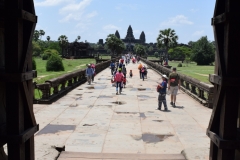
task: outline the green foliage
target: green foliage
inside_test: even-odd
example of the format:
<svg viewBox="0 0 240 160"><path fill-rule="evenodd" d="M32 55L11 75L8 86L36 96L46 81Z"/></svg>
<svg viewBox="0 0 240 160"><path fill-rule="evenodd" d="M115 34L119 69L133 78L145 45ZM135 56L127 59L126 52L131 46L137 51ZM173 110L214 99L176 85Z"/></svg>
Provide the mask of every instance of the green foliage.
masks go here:
<svg viewBox="0 0 240 160"><path fill-rule="evenodd" d="M32 70L36 70L36 62L34 58L32 60Z"/></svg>
<svg viewBox="0 0 240 160"><path fill-rule="evenodd" d="M53 49L58 51L58 53L61 53L61 49L59 45L59 42L55 41L49 41L48 48L49 49Z"/></svg>
<svg viewBox="0 0 240 160"><path fill-rule="evenodd" d="M61 52L63 56L63 51L66 46L68 45L68 37L65 35L61 35L61 37L60 35L58 39L59 45L61 48L61 50L62 52Z"/></svg>
<svg viewBox="0 0 240 160"><path fill-rule="evenodd" d="M48 60L51 56L53 54L59 55L58 51L54 49L46 49L43 54L42 56L42 60Z"/></svg>
<svg viewBox="0 0 240 160"><path fill-rule="evenodd" d="M185 60L184 60L187 65L188 67L188 65L191 61L190 57L186 57Z"/></svg>
<svg viewBox="0 0 240 160"><path fill-rule="evenodd" d="M153 51L153 47L151 45L148 49L149 52Z"/></svg>
<svg viewBox="0 0 240 160"><path fill-rule="evenodd" d="M106 39L106 44L108 48L109 49L111 50L113 54L117 54L117 55L122 53L122 51L126 49L126 47L122 40L121 40L114 35L115 34L110 34Z"/></svg>
<svg viewBox="0 0 240 160"><path fill-rule="evenodd" d="M38 42L34 41L32 41L33 52L33 56L38 56L42 53L42 49L39 44Z"/></svg>
<svg viewBox="0 0 240 160"><path fill-rule="evenodd" d="M182 63L179 63L177 67L182 67Z"/></svg>
<svg viewBox="0 0 240 160"><path fill-rule="evenodd" d="M172 47L176 46L178 38L178 37L175 32L175 30L173 30L170 28L167 29L158 31L160 32L158 37L157 40L157 47L160 49L164 47L167 50Z"/></svg>
<svg viewBox="0 0 240 160"><path fill-rule="evenodd" d="M48 60L46 66L46 70L49 71L64 71L64 68L62 60L59 56L60 55L54 54L52 54Z"/></svg>
<svg viewBox="0 0 240 160"><path fill-rule="evenodd" d="M134 52L135 50L136 54L140 56L140 57L146 54L146 49L143 45L137 44L134 46Z"/></svg>
<svg viewBox="0 0 240 160"><path fill-rule="evenodd" d="M168 52L171 57L171 59L183 59L183 61L186 57L190 57L192 53L192 49L188 47L184 46L180 46L173 48L169 49L169 50Z"/></svg>
<svg viewBox="0 0 240 160"><path fill-rule="evenodd" d="M154 55L157 59L159 57L159 53L157 52L155 52Z"/></svg>
<svg viewBox="0 0 240 160"><path fill-rule="evenodd" d="M200 38L197 42L193 43L192 50L193 48L192 60L196 62L198 66L199 65L208 65L213 62L214 62L215 54L214 48L213 44L209 41L208 42L207 36Z"/></svg>
<svg viewBox="0 0 240 160"><path fill-rule="evenodd" d="M38 41L40 34L38 30L35 30L33 35L33 39L34 41Z"/></svg>

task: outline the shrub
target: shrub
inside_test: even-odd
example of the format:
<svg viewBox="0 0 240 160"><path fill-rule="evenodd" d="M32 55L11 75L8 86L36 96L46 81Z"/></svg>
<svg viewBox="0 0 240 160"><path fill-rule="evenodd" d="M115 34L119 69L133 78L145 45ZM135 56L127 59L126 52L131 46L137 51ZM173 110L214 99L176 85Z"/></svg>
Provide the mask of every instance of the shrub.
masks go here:
<svg viewBox="0 0 240 160"><path fill-rule="evenodd" d="M36 62L34 58L32 60L32 70L36 70Z"/></svg>
<svg viewBox="0 0 240 160"><path fill-rule="evenodd" d="M42 60L49 60L47 59L51 56L48 54L43 54L42 56Z"/></svg>
<svg viewBox="0 0 240 160"><path fill-rule="evenodd" d="M177 67L182 67L182 63L179 63Z"/></svg>
<svg viewBox="0 0 240 160"><path fill-rule="evenodd" d="M43 54L42 59L43 60L47 60L52 56L50 55L54 54L58 55L59 53L57 50L53 49L46 49Z"/></svg>
<svg viewBox="0 0 240 160"><path fill-rule="evenodd" d="M64 71L64 67L62 61L63 60L59 57L60 56L56 54L52 54L48 60L46 66L46 70L49 71Z"/></svg>

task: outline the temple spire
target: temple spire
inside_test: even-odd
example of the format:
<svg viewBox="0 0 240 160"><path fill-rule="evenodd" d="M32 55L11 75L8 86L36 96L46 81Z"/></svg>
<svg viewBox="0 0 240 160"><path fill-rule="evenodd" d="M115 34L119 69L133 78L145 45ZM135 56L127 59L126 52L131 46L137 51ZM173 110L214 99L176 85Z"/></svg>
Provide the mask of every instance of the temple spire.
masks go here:
<svg viewBox="0 0 240 160"><path fill-rule="evenodd" d="M133 33L133 31L131 25L129 25L127 32L126 39L135 39Z"/></svg>
<svg viewBox="0 0 240 160"><path fill-rule="evenodd" d="M115 35L116 37L120 39L120 35L118 31L119 30L116 30Z"/></svg>
<svg viewBox="0 0 240 160"><path fill-rule="evenodd" d="M140 41L141 39L142 43L145 43L146 39L145 40L145 35L144 31L142 31L140 37Z"/></svg>

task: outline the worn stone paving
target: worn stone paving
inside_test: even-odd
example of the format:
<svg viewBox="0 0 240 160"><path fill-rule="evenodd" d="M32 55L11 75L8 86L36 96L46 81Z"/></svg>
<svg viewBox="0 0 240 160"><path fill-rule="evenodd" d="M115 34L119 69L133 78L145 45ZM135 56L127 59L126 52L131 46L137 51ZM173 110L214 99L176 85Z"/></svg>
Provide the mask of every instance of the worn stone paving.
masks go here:
<svg viewBox="0 0 240 160"><path fill-rule="evenodd" d="M36 159L42 160L45 159L53 159L59 154L54 148L54 146L58 147L65 146L65 151L76 152L113 153L136 153L159 154L180 154L183 150L188 159L208 159L209 145L210 140L206 135L206 131L212 110L205 107L200 104L181 91L178 94L177 99L176 108L171 107L169 103L170 96L167 96L168 108L168 112L156 110L158 93L156 91L157 82L160 82L160 76L151 69L148 70L148 78L144 81L140 80L137 68L138 64L130 64L126 66L127 70L133 70L133 78L127 78L127 86L123 90L122 95L116 95L115 89L110 82L111 77L109 68L96 75L95 80L91 85L85 84L78 87L51 105L34 105L34 111L37 122L40 126L40 130L35 137L35 141Z"/></svg>

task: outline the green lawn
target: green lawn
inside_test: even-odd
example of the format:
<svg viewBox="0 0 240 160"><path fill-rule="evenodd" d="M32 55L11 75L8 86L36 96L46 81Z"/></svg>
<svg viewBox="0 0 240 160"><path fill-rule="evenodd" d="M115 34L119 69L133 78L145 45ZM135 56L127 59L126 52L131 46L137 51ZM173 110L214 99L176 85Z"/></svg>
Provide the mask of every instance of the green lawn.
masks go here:
<svg viewBox="0 0 240 160"><path fill-rule="evenodd" d="M39 58L34 59L36 60L37 72L38 77L33 80L38 83L38 84L43 83L47 80L54 78L67 73L80 69L86 68L86 64L93 63L95 63L95 59L63 59L63 63L65 70L66 71L54 72L47 72L46 69L46 62L48 61L44 60L41 59Z"/></svg>
<svg viewBox="0 0 240 160"><path fill-rule="evenodd" d="M214 72L214 66L209 66L211 65L205 66L198 66L196 63L192 62L189 64L188 65L185 63L181 64L184 66L182 67L177 67L178 64L182 62L176 61L169 61L169 65L173 67L176 67L178 72L189 76L197 79L203 82L210 84L209 79L208 81L209 74L213 74Z"/></svg>
<svg viewBox="0 0 240 160"><path fill-rule="evenodd" d="M205 66L199 66L194 62L192 62L189 64L188 65L185 63L182 64L183 67L177 67L179 63L182 63L179 61L169 61L169 65L173 67L176 67L178 72L179 72L186 75L197 79L203 82L210 84L210 82L208 80L209 74L213 74L214 72L214 66L209 66L211 65ZM158 60L159 58L152 57L148 57L148 60Z"/></svg>

